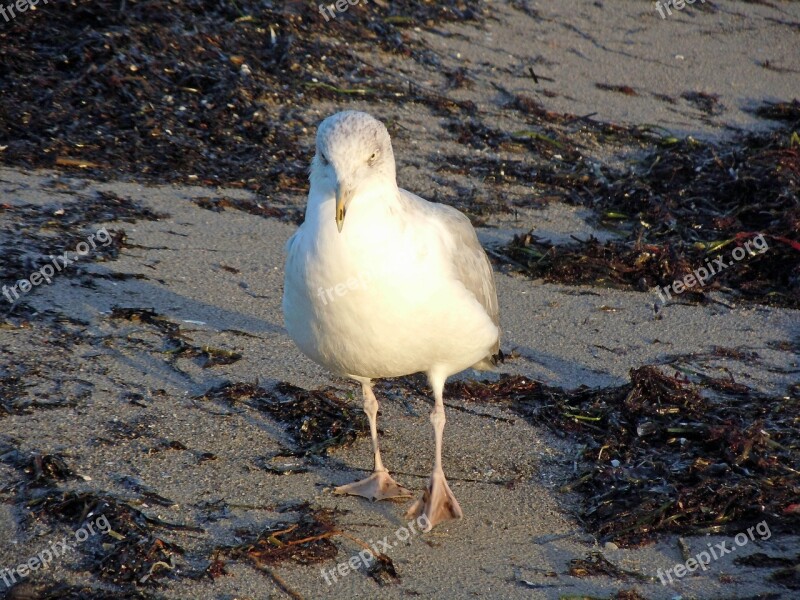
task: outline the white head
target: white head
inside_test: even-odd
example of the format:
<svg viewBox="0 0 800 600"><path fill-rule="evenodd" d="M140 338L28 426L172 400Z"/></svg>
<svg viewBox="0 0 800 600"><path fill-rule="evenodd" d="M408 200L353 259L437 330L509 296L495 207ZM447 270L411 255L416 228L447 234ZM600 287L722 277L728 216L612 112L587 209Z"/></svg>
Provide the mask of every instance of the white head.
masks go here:
<svg viewBox="0 0 800 600"><path fill-rule="evenodd" d="M311 163L310 179L313 186L334 191L336 198L336 224L341 233L347 208L353 197L376 187L385 187L388 182L396 186L395 162L389 135L385 126L367 113L355 111L342 111L327 118L319 125L316 141L316 153Z"/></svg>

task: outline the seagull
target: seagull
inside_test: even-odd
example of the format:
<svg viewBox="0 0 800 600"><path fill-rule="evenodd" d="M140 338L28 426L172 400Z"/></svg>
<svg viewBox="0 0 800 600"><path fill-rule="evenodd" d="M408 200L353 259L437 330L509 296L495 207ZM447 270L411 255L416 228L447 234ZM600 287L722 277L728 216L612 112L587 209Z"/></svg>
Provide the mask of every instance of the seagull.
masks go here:
<svg viewBox="0 0 800 600"><path fill-rule="evenodd" d="M357 111L343 111L326 118L317 129L316 152L310 167L310 186L304 222L287 243L283 304L285 325L289 335L305 355L332 372L360 383L374 451L374 471L367 479L335 488L334 493L362 496L373 501L413 496L393 479L381 460L377 430L378 402L373 391L373 380L425 372L435 400L430 417L434 432L435 454L433 470L425 492L406 513L407 518L420 518L426 532L441 521L463 517L463 513L445 478L441 461L445 418L443 392L447 378L468 368L488 370L498 363L500 334L498 301L492 267L467 216L452 207L425 200L398 187L391 139L385 126L371 115Z"/></svg>

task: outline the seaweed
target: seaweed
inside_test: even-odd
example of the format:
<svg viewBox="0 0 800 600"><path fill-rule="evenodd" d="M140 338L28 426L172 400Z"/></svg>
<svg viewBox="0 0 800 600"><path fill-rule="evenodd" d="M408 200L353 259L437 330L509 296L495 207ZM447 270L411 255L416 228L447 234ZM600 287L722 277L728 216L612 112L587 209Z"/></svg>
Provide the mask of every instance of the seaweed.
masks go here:
<svg viewBox="0 0 800 600"><path fill-rule="evenodd" d="M791 102L766 102L756 108L753 112L758 116L762 118L778 121L785 121L795 128L800 126L800 100L795 100Z"/></svg>
<svg viewBox="0 0 800 600"><path fill-rule="evenodd" d="M374 563L368 568L367 573L372 579L381 586L393 584L398 582L400 578L397 572L393 562L390 557L382 553L376 553Z"/></svg>
<svg viewBox="0 0 800 600"><path fill-rule="evenodd" d="M113 306L111 312L110 318L124 320L153 326L167 338L167 346L163 351L168 357L168 362L173 363L178 358L194 358L201 368L207 368L235 363L242 358L242 353L212 347L207 345L197 346L190 343L190 339L181 329L179 325L160 315L153 308L137 308Z"/></svg>
<svg viewBox="0 0 800 600"><path fill-rule="evenodd" d="M770 577L770 580L792 590L800 590L800 560L794 566L776 570Z"/></svg>
<svg viewBox="0 0 800 600"><path fill-rule="evenodd" d="M247 401L255 408L268 414L286 427L288 433L294 440L300 453L304 455L325 454L332 448L347 446L369 431L366 418L360 408L355 410L328 389L306 390L281 381L270 391L253 384L228 382L212 388L199 398L205 400L221 400L231 403Z"/></svg>
<svg viewBox="0 0 800 600"><path fill-rule="evenodd" d="M546 242L532 233L516 235L505 251L505 255L524 267L527 275L550 282L567 282L571 284L587 284L624 289L632 287L640 291L646 291L654 286L665 286L691 272L691 264L672 247L641 243L629 244L612 240L602 243L593 237L570 245L558 245ZM702 296L702 292L691 292L688 298ZM719 281L712 281L710 289L719 288Z"/></svg>
<svg viewBox="0 0 800 600"><path fill-rule="evenodd" d="M49 454L43 454L36 452L22 452L12 444L8 445L4 444L0 449L0 462L7 464L24 474L26 485L33 488L49 487L57 482L72 479L77 477L73 470L69 467L63 455L57 453Z"/></svg>
<svg viewBox="0 0 800 600"><path fill-rule="evenodd" d="M22 411L26 404L21 401L26 386L24 382L24 377L17 373L9 373L7 372L0 375L0 408L4 414L14 414Z"/></svg>
<svg viewBox="0 0 800 600"><path fill-rule="evenodd" d="M337 555L338 549L330 538L340 533L334 521L335 512L330 509L312 509L307 503L286 508L285 511L299 512L299 518L295 523L279 522L262 531L251 540L238 545L218 548L215 552L215 557L228 556L233 559L245 559L256 565L273 565L286 561L290 561L303 565L309 565L331 559Z"/></svg>
<svg viewBox="0 0 800 600"><path fill-rule="evenodd" d="M772 581L793 590L800 590L800 553L793 558L785 557L774 557L761 552L742 557L738 557L734 560L734 564L741 566L746 566L760 568L778 568L772 572L769 578Z"/></svg>
<svg viewBox="0 0 800 600"><path fill-rule="evenodd" d="M632 546L652 540L660 533L700 534L738 532L743 527L765 519L775 531L795 531L800 521L800 512L794 509L800 489L800 403L789 397L765 397L742 384L703 376L687 366L699 357L676 357L663 366L646 365L631 371L631 382L614 388L565 390L518 376L504 376L495 382L448 384L448 393L476 402L504 402L530 422L545 425L560 437L572 436L584 445L581 453L588 466L561 490L580 494L579 518L599 539Z"/></svg>
<svg viewBox="0 0 800 600"><path fill-rule="evenodd" d="M618 85L602 83L596 83L595 86L599 89L606 91L611 91L620 93L625 95L632 96L637 96L639 95L634 88L626 85Z"/></svg>
<svg viewBox="0 0 800 600"><path fill-rule="evenodd" d="M374 78L376 66L354 61L346 46L377 48L391 55L408 57L424 65L437 65L439 58L405 28L430 28L433 23L480 21L487 9L482 1L466 5L456 0L433 3L422 0L360 3L330 17L312 3L264 3L250 0L228 3L180 0L165 5L155 0L142 0L121 5L109 0L77 0L67 5L52 3L11 22L0 30L0 146L4 163L27 167L54 167L85 171L96 177L127 175L154 180L228 185L253 189L269 200L283 191L302 189L305 177L309 116L304 109L322 98L373 97L387 102L426 101L433 110L449 112L464 106L418 87L411 89L397 76L379 87L364 83Z"/></svg>
<svg viewBox="0 0 800 600"><path fill-rule="evenodd" d="M19 324L11 327L37 332L46 327L47 335L42 339L38 339L14 353L13 360L0 367L0 416L30 414L33 409L49 410L77 405L91 395L93 384L75 374L75 369L56 360L50 355L46 358L42 356L43 352L51 351L59 358L65 358L74 347L85 341L85 326L47 309L36 314L36 326L28 320L33 315L18 316ZM52 366L59 363L60 377L52 377Z"/></svg>
<svg viewBox="0 0 800 600"><path fill-rule="evenodd" d="M275 218L293 223L298 225L302 223L304 218L303 212L295 207L284 207L268 206L263 203L254 200L229 198L225 197L218 198L198 197L193 200L200 207L213 212L222 212L227 208L232 208L244 212L266 218Z"/></svg>
<svg viewBox="0 0 800 600"><path fill-rule="evenodd" d="M129 504L103 492L66 492L59 490L51 490L27 504L35 517L68 524L74 528L83 527L90 519L99 522L102 517L108 525L100 528L104 538L103 543L91 539L78 547L89 556L89 569L104 580L115 585L130 584L153 584L175 568L175 556L183 554L183 549L176 544L165 540L155 534L152 528L157 527L171 530L203 532L201 528L171 523L147 515Z"/></svg>
<svg viewBox="0 0 800 600"><path fill-rule="evenodd" d="M111 221L134 223L139 220L161 220L169 215L154 211L138 203L110 192L100 191L76 201L56 205L0 204L0 213L3 217L0 227L0 270L3 274L3 283L12 288L18 281L27 279L46 265L50 265L50 278L77 277L83 274L82 264L88 261L107 261L116 259L123 248L127 247L127 236L123 229L105 230L103 238L90 230L91 225ZM12 309L18 308L25 292L3 287L4 300L13 303ZM88 251L80 255L76 249L83 242Z"/></svg>
<svg viewBox="0 0 800 600"><path fill-rule="evenodd" d="M566 198L593 209L598 223L615 231L621 237L603 244L593 239L560 245L550 244L530 234L517 236L494 255L527 275L561 283L611 285L641 290L668 285L687 277L721 257L728 266L713 273L708 286L697 286L687 299L702 300L710 288L734 292L742 301L794 308L800 307L800 143L791 123L770 132L742 135L729 142L701 142L694 139L663 138L646 155L627 170L585 165L574 170L562 183L575 185ZM797 113L796 102L767 106L762 114L782 115L788 124ZM762 235L764 250L746 252L738 260L734 250Z"/></svg>
<svg viewBox="0 0 800 600"><path fill-rule="evenodd" d="M724 112L724 105L720 104L719 95L715 94L711 94L704 92L688 92L681 93L681 97L695 106L699 110L709 115L718 115Z"/></svg>
<svg viewBox="0 0 800 600"><path fill-rule="evenodd" d="M334 521L335 511L328 509L313 509L307 503L283 507L283 512L290 511L300 513L295 523L278 522L253 537L252 533L245 531L238 532L241 537L252 537L250 540L234 546L224 546L216 548L213 552L211 561L205 572L210 577L214 579L227 574L224 557L237 560L246 560L256 569L270 577L279 588L292 598L302 598L270 567L288 561L305 566L318 563L335 557L338 553L338 548L330 539L336 535L341 534Z"/></svg>
<svg viewBox="0 0 800 600"><path fill-rule="evenodd" d="M22 581L7 591L6 600L161 600L164 596L157 595L134 589L124 590L112 590L86 585L73 585L65 582L51 583L39 583Z"/></svg>
<svg viewBox="0 0 800 600"><path fill-rule="evenodd" d="M656 579L631 571L622 569L609 561L600 552L593 552L582 559L577 558L570 560L568 574L571 576L581 578L592 576L604 576L623 581L628 581L633 580L645 582L650 582Z"/></svg>

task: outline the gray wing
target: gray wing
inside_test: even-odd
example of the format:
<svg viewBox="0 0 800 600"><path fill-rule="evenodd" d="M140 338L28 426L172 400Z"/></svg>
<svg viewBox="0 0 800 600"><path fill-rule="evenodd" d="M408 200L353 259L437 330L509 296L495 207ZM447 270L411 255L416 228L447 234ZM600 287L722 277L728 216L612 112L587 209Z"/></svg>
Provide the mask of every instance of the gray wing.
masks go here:
<svg viewBox="0 0 800 600"><path fill-rule="evenodd" d="M453 235L457 250L451 256L457 279L471 292L484 308L499 330L499 307L493 270L487 255L480 243L472 224L466 216L455 208L442 204L427 201L405 190L400 189L401 199L413 205L416 210L424 211L437 220ZM475 367L487 368L495 364L493 357L499 354L499 340L499 336L492 350L491 355Z"/></svg>

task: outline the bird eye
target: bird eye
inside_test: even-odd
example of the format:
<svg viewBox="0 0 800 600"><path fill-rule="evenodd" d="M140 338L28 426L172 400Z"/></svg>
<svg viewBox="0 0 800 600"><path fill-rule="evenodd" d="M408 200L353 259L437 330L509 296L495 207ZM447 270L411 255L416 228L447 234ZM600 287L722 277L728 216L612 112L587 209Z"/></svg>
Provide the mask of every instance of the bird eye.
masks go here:
<svg viewBox="0 0 800 600"><path fill-rule="evenodd" d="M378 157L378 151L374 151L368 160L369 165L373 165L376 161Z"/></svg>
<svg viewBox="0 0 800 600"><path fill-rule="evenodd" d="M320 154L320 158L323 165L328 165L329 163L329 162L326 156L321 152Z"/></svg>

